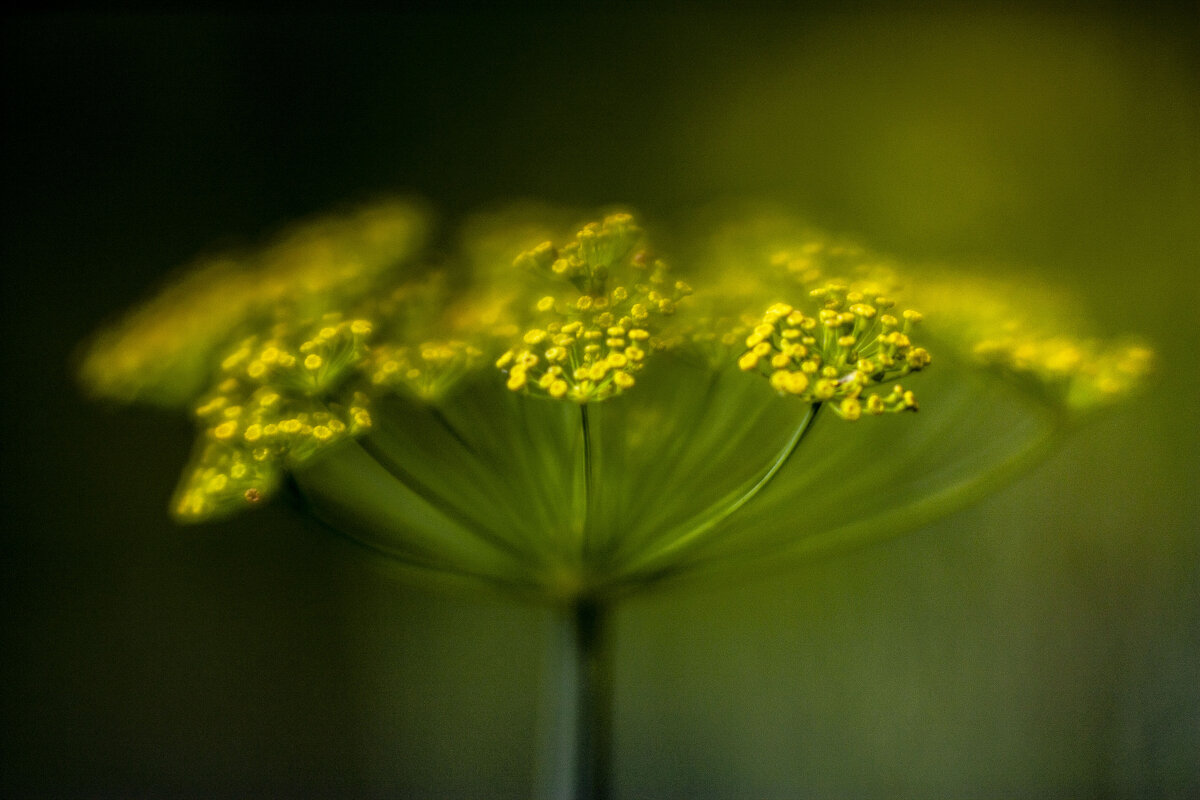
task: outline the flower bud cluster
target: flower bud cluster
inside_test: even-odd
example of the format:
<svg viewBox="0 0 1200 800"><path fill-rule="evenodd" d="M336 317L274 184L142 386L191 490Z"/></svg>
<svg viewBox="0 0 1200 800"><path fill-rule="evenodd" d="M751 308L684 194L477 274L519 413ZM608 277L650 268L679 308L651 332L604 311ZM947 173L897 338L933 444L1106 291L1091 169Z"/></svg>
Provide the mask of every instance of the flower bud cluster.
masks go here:
<svg viewBox="0 0 1200 800"><path fill-rule="evenodd" d="M484 352L473 343L459 340L430 340L414 345L384 343L373 349L368 367L372 384L381 388L399 388L425 402L433 402L443 397L483 362Z"/></svg>
<svg viewBox="0 0 1200 800"><path fill-rule="evenodd" d="M367 395L347 388L348 380L356 373L367 352L366 341L372 326L365 320L346 321L328 313L304 336L293 335L288 325L276 325L269 338L251 337L239 343L221 364L217 385L193 410L203 430L195 462L178 490L173 510L181 517L205 517L233 510L247 503L256 503L273 491L284 468L300 464L318 451L371 427Z"/></svg>
<svg viewBox="0 0 1200 800"><path fill-rule="evenodd" d="M1070 409L1083 410L1109 405L1134 391L1153 370L1154 352L1140 342L1124 340L1107 341L1068 333L1087 327L1082 320L1073 319L1077 308L1058 288L1032 278L1014 285L985 277L954 276L927 279L920 287L919 300L938 324L929 326L943 348L958 351L962 358L1003 372L1018 385Z"/></svg>
<svg viewBox="0 0 1200 800"><path fill-rule="evenodd" d="M641 233L624 213L584 227L573 242L558 251L548 242L518 256L514 265L537 271L570 285L580 293L566 292L544 295L536 304L535 323L524 332L520 343L501 354L495 365L507 375L507 389L582 403L602 401L631 388L649 353L656 345L655 337L661 318L675 314L677 303L692 291L684 282L670 280L665 264L641 250L633 252ZM610 277L616 285L609 290Z"/></svg>
<svg viewBox="0 0 1200 800"><path fill-rule="evenodd" d="M379 283L405 271L426 240L427 219L419 204L409 200L391 199L315 219L287 231L257 251L226 253L196 262L163 291L96 338L79 367L84 385L94 394L115 399L183 409L207 389L213 363L228 348L230 332L244 329L247 323L265 325L282 309L290 309L305 317L346 310L371 293Z"/></svg>
<svg viewBox="0 0 1200 800"><path fill-rule="evenodd" d="M1038 384L1060 394L1070 407L1085 408L1104 404L1130 392L1152 370L1153 352L1141 344L1106 344L1058 336L1040 337L1030 332L1014 332L983 339L974 346L974 354L981 362L1034 378Z"/></svg>
<svg viewBox="0 0 1200 800"><path fill-rule="evenodd" d="M922 315L909 309L898 317L888 312L896 304L885 296L870 297L844 283L830 282L810 291L810 297L821 305L813 316L784 302L772 305L744 341L746 349L738 360L739 369L763 373L778 394L796 396L809 403L828 403L843 419L858 420L864 413L872 415L918 409L915 395L897 384L887 395L866 391L872 386L889 383L929 365L931 358L926 348L913 345L910 334Z"/></svg>

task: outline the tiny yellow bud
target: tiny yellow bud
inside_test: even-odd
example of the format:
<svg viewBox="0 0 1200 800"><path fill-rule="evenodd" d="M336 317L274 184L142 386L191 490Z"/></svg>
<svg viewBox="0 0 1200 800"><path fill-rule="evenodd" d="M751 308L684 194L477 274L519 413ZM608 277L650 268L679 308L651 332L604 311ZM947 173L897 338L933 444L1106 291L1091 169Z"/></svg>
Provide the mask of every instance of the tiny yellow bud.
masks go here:
<svg viewBox="0 0 1200 800"><path fill-rule="evenodd" d="M805 374L801 372L793 372L786 372L786 377L783 382L783 386L786 391L792 394L797 395L802 394L807 388L809 384L809 380Z"/></svg>
<svg viewBox="0 0 1200 800"><path fill-rule="evenodd" d="M915 348L907 354L906 360L909 366L914 370L918 370L923 368L931 363L931 355L923 348Z"/></svg>
<svg viewBox="0 0 1200 800"><path fill-rule="evenodd" d="M320 368L324 362L321 356L314 353L307 356L304 361L304 366L310 370L316 370Z"/></svg>

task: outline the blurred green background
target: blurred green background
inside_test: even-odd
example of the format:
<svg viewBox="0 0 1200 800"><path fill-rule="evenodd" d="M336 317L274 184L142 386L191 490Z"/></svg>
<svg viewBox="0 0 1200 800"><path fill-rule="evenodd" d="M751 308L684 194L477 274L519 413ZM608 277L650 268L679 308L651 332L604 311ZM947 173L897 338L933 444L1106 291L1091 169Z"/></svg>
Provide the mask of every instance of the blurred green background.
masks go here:
<svg viewBox="0 0 1200 800"><path fill-rule="evenodd" d="M1200 795L1200 517L1198 506L1200 239L1200 60L1194 7L991 5L968 11L887 4L721 7L616 3L603 12L564 7L486 14L421 7L387 16L7 15L3 29L6 204L3 224L5 380L2 794L7 796L305 796L524 797L531 789L548 614L536 608L428 591L396 579L281 507L204 529L173 527L164 508L192 438L185 419L82 402L68 375L73 346L193 255L374 191L411 190L430 198L450 221L494 201L523 196L586 206L623 202L667 221L718 198L770 197L904 259L1000 270L1010 263L1071 286L1093 310L1101 332L1141 332L1160 348L1162 369L1147 397L1093 422L1046 464L978 506L904 538L738 583L662 591L629 601L617 616L616 792L619 797L1186 797Z"/></svg>

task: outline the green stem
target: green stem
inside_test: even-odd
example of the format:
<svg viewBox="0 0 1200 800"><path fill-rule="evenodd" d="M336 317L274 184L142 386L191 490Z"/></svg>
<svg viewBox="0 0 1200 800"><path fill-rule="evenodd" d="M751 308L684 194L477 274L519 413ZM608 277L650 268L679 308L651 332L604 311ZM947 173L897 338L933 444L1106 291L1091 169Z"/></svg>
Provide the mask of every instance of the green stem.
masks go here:
<svg viewBox="0 0 1200 800"><path fill-rule="evenodd" d="M536 796L548 800L607 800L611 791L613 669L608 606L602 601L591 598L582 598L556 611L550 642L546 684L547 692L543 714L544 737L542 742Z"/></svg>
<svg viewBox="0 0 1200 800"><path fill-rule="evenodd" d="M790 542L769 541L753 549L746 548L736 557L727 554L709 559L698 559L691 566L691 576L699 576L708 571L727 571L736 566L756 563L765 554L772 553L776 564L793 563L800 558L809 559L849 550L879 539L891 538L921 527L970 505L1027 472L1054 452L1073 427L1062 414L1049 413L1041 436L1027 447L1012 454L991 468L923 496L920 501L814 535L797 536L793 533Z"/></svg>
<svg viewBox="0 0 1200 800"><path fill-rule="evenodd" d="M661 564L677 556L680 552L692 547L708 533L717 527L758 494L788 461L812 426L821 407L821 403L815 403L781 450L763 472L748 483L722 498L715 504L684 524L674 528L662 537L663 544L644 553L624 568L624 577L644 578L663 568Z"/></svg>
<svg viewBox="0 0 1200 800"><path fill-rule="evenodd" d="M580 406L583 451L584 491L584 506L583 510L585 523L584 532L586 538L586 520L590 515L591 505L594 500L594 450L592 426L589 418L588 405L585 403Z"/></svg>

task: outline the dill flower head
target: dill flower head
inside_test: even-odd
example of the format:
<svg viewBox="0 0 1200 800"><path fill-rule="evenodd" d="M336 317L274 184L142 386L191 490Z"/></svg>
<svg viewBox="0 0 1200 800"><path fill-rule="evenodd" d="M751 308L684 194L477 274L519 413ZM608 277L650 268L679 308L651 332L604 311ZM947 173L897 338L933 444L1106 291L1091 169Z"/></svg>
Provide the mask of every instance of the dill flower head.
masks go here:
<svg viewBox="0 0 1200 800"><path fill-rule="evenodd" d="M910 282L894 264L856 246L763 214L712 222L693 233L680 255L661 254L628 212L566 228L560 212L522 210L473 219L464 229L457 256L434 258L424 250L425 214L414 202L387 201L302 225L256 254L212 258L95 338L80 365L81 381L95 396L188 409L197 423L197 444L170 507L180 522L201 522L261 505L289 481L308 510L403 564L558 600L601 595L770 556L802 555L897 532L971 499L1082 414L1132 392L1150 367L1151 353L1141 344L1090 339L1057 327L1058 306L1023 301L1038 289L940 276Z"/></svg>

